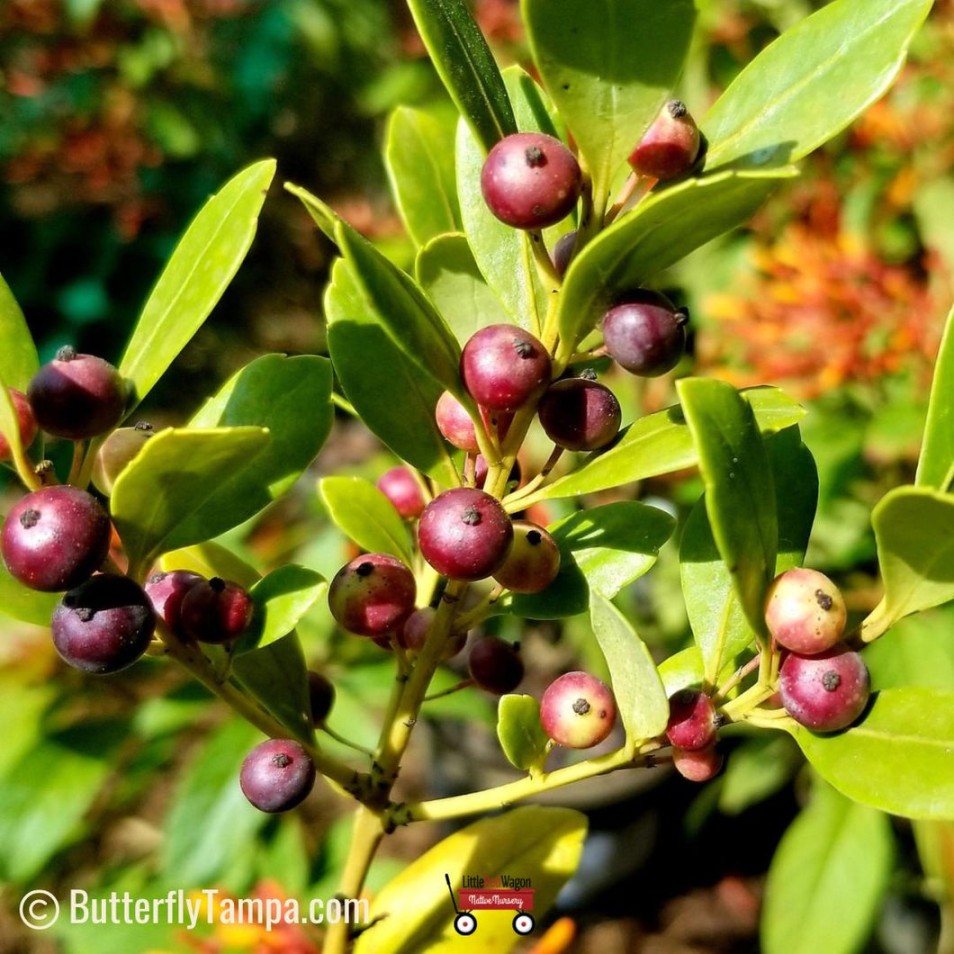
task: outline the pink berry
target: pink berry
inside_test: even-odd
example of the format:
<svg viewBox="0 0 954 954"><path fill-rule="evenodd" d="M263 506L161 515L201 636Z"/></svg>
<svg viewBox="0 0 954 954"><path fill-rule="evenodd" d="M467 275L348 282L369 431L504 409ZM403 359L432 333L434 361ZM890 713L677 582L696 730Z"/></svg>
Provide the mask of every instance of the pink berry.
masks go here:
<svg viewBox="0 0 954 954"><path fill-rule="evenodd" d="M701 139L699 130L684 104L678 100L671 100L664 105L658 116L630 155L629 164L638 175L664 180L668 180L685 174L692 168L699 154Z"/></svg>
<svg viewBox="0 0 954 954"><path fill-rule="evenodd" d="M847 727L855 721L867 705L870 691L870 682L867 668L858 653L839 647L811 656L790 653L783 661L779 675L779 687L784 708L798 723L816 732L833 732Z"/></svg>
<svg viewBox="0 0 954 954"><path fill-rule="evenodd" d="M685 689L678 692L670 699L670 715L666 731L667 738L672 745L684 750L695 751L710 747L716 738L716 714L711 699L705 694L696 690Z"/></svg>
<svg viewBox="0 0 954 954"><path fill-rule="evenodd" d="M157 572L148 578L144 588L159 619L174 633L180 636L185 636L181 620L181 608L183 600L191 588L198 584L206 582L206 578L197 573L185 570L175 570L168 572Z"/></svg>
<svg viewBox="0 0 954 954"><path fill-rule="evenodd" d="M829 578L816 570L805 568L793 568L778 575L767 591L765 605L765 620L769 632L778 644L802 655L813 655L830 649L840 641L845 630L847 615L845 604L839 590Z"/></svg>
<svg viewBox="0 0 954 954"><path fill-rule="evenodd" d="M561 746L577 749L589 748L604 740L612 730L616 719L616 708L611 690L600 680L586 672L576 671L562 675L552 682L545 691L541 700L540 713L542 727L549 738Z"/></svg>
<svg viewBox="0 0 954 954"><path fill-rule="evenodd" d="M696 750L688 750L674 747L672 751L673 764L678 773L688 780L701 783L708 781L717 775L721 769L724 761L723 757L713 744L705 748Z"/></svg>
<svg viewBox="0 0 954 954"><path fill-rule="evenodd" d="M498 324L485 327L474 334L463 347L461 358L461 374L465 387L478 404L493 411L513 412L539 397L549 384L551 376L551 359L543 344L531 334L514 325Z"/></svg>
<svg viewBox="0 0 954 954"><path fill-rule="evenodd" d="M402 517L409 520L416 519L422 513L426 503L421 485L407 467L399 466L388 471L377 480L377 487L389 500Z"/></svg>

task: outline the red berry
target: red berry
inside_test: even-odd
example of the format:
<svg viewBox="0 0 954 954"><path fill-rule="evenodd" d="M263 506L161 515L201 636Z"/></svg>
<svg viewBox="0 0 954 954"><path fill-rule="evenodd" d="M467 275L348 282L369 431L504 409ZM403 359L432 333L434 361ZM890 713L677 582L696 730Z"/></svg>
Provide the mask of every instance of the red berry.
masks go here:
<svg viewBox="0 0 954 954"><path fill-rule="evenodd" d="M532 335L516 326L507 324L498 324L486 327L475 333L464 346L461 357L461 374L465 387L478 404L494 411L513 412L535 399L546 389L551 377L551 359L542 343Z"/></svg>
<svg viewBox="0 0 954 954"><path fill-rule="evenodd" d="M358 635L380 637L397 629L414 609L416 586L413 574L403 562L391 555L371 553L358 556L340 569L330 584L328 599L332 615L345 630Z"/></svg>
<svg viewBox="0 0 954 954"><path fill-rule="evenodd" d="M779 687L784 708L799 724L817 732L833 732L847 727L855 721L867 705L870 689L869 675L866 666L858 653L838 647L810 657L791 653L783 660L779 675Z"/></svg>
<svg viewBox="0 0 954 954"><path fill-rule="evenodd" d="M698 157L701 141L699 130L684 104L678 100L670 100L663 108L629 157L629 164L638 175L666 180L681 176L690 170Z"/></svg>
<svg viewBox="0 0 954 954"><path fill-rule="evenodd" d="M555 540L545 529L527 521L514 521L514 542L503 564L494 574L494 579L509 590L520 593L537 593L547 588L556 577L559 571L561 559L560 551Z"/></svg>
<svg viewBox="0 0 954 954"><path fill-rule="evenodd" d="M108 554L110 534L109 518L96 499L86 492L70 485L61 485L43 488L27 495L15 504L4 521L0 543L4 561L11 575L29 588L51 592L69 589L81 583L100 567Z"/></svg>
<svg viewBox="0 0 954 954"><path fill-rule="evenodd" d="M562 379L551 385L540 400L538 411L540 422L548 437L558 446L571 451L592 451L604 447L614 439L618 433L622 417L620 405L613 392L602 384L584 377Z"/></svg>
<svg viewBox="0 0 954 954"><path fill-rule="evenodd" d="M524 677L524 665L518 652L511 645L496 637L485 637L476 643L470 653L468 664L470 675L476 685L491 693L502 695L514 691Z"/></svg>
<svg viewBox="0 0 954 954"><path fill-rule="evenodd" d="M724 759L713 744L705 748L696 750L688 750L674 747L672 751L672 760L675 768L685 779L696 782L705 782L710 780L721 770Z"/></svg>
<svg viewBox="0 0 954 954"><path fill-rule="evenodd" d="M421 552L427 562L442 575L459 580L477 580L491 575L502 565L513 540L512 521L498 500L480 490L468 488L455 488L441 494L428 504L420 520L418 535Z"/></svg>
<svg viewBox="0 0 954 954"><path fill-rule="evenodd" d="M570 213L576 204L582 188L582 176L579 164L568 148L557 139L540 133L516 133L501 139L490 151L481 172L481 186L484 198L492 214L508 225L522 229L539 229L556 223Z"/></svg>
<svg viewBox="0 0 954 954"><path fill-rule="evenodd" d="M604 740L611 732L616 720L616 708L612 693L608 686L600 680L586 672L576 671L562 675L552 682L545 691L541 700L540 712L541 724L548 737L561 746L577 749L589 748Z"/></svg>
<svg viewBox="0 0 954 954"><path fill-rule="evenodd" d="M185 636L181 620L181 608L183 600L191 588L198 584L206 582L206 578L197 573L185 570L176 570L168 572L157 572L147 579L144 589L158 618L176 635Z"/></svg>
<svg viewBox="0 0 954 954"><path fill-rule="evenodd" d="M209 643L223 643L235 639L243 633L250 623L254 608L252 598L245 588L236 583L215 577L193 585L183 597L180 609L180 620L183 632L190 638Z"/></svg>
<svg viewBox="0 0 954 954"><path fill-rule="evenodd" d="M650 291L640 290L628 294L626 300L610 309L603 317L602 326L605 347L610 356L626 370L634 374L651 377L659 376L673 369L685 350L687 313L676 309L663 295Z"/></svg>
<svg viewBox="0 0 954 954"><path fill-rule="evenodd" d="M240 774L240 786L243 793L251 804L263 812L272 813L284 812L300 804L313 788L317 773L312 759L299 743L291 740L281 740L271 739L256 746L244 760Z"/></svg>
<svg viewBox="0 0 954 954"><path fill-rule="evenodd" d="M21 446L25 449L29 447L35 438L38 428L34 415L27 398L20 390L8 389L10 398L17 416L19 433ZM0 460L8 460L11 456L11 448L6 438L0 433Z"/></svg>
<svg viewBox="0 0 954 954"><path fill-rule="evenodd" d="M389 500L401 516L406 519L416 519L423 511L425 504L424 492L418 481L407 467L399 466L388 471L377 480L377 487Z"/></svg>
<svg viewBox="0 0 954 954"><path fill-rule="evenodd" d="M670 714L666 731L667 738L671 744L683 750L694 751L708 748L714 743L716 736L716 714L711 699L706 694L699 691L686 689L678 692L670 699Z"/></svg>
<svg viewBox="0 0 954 954"><path fill-rule="evenodd" d="M438 428L443 436L454 446L469 452L477 452L478 446L474 423L464 406L448 391L444 391L438 400L435 410L435 417Z"/></svg>
<svg viewBox="0 0 954 954"><path fill-rule="evenodd" d="M412 652L420 652L423 648L432 624L436 615L436 610L429 606L415 610L406 620L397 635L398 643L406 650ZM458 654L464 648L467 638L467 632L452 632L446 642L442 659L447 660Z"/></svg>
<svg viewBox="0 0 954 954"><path fill-rule="evenodd" d="M808 568L794 568L779 575L767 590L765 605L765 618L768 631L778 644L802 655L812 655L830 649L841 640L846 624L847 614L844 601L836 585L824 574Z"/></svg>

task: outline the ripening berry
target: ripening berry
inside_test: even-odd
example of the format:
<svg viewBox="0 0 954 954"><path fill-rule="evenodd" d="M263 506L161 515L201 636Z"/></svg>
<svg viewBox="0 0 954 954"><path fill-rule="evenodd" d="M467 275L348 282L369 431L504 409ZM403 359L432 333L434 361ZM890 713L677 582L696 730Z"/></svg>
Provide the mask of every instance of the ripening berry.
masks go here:
<svg viewBox="0 0 954 954"><path fill-rule="evenodd" d="M251 804L263 812L272 813L284 812L299 805L312 790L316 777L316 768L311 758L297 741L271 739L256 746L244 760L240 774L240 786L243 793Z"/></svg>
<svg viewBox="0 0 954 954"><path fill-rule="evenodd" d="M686 173L692 168L699 154L701 139L698 127L684 104L678 100L669 100L628 158L629 164L638 175L663 180L673 179Z"/></svg>
<svg viewBox="0 0 954 954"><path fill-rule="evenodd" d="M59 349L54 360L41 367L29 384L27 395L37 423L44 431L55 436L78 440L96 436L109 430L119 423L125 410L126 392L124 381L115 367L99 357L78 353L69 346Z"/></svg>
<svg viewBox="0 0 954 954"><path fill-rule="evenodd" d="M311 716L312 723L316 728L324 723L332 709L336 694L334 686L326 676L310 669L308 673L309 709Z"/></svg>
<svg viewBox="0 0 954 954"><path fill-rule="evenodd" d="M145 444L155 433L152 425L145 422L139 422L135 426L116 429L102 444L96 454L91 480L98 491L107 496L112 493L113 486L119 475L140 451Z"/></svg>
<svg viewBox="0 0 954 954"><path fill-rule="evenodd" d="M459 580L477 580L491 575L503 564L514 537L512 521L498 500L481 490L469 488L454 488L439 495L427 505L419 523L418 536L421 553L427 562L442 575Z"/></svg>
<svg viewBox="0 0 954 954"><path fill-rule="evenodd" d="M21 446L25 449L29 447L35 438L38 428L34 415L27 398L21 391L10 388L8 392L16 414ZM6 438L0 433L0 461L7 460L11 458L11 448Z"/></svg>
<svg viewBox="0 0 954 954"><path fill-rule="evenodd" d="M602 384L584 377L562 379L551 385L542 397L538 406L539 420L547 436L559 447L572 451L593 451L604 447L614 440L618 433L622 418L621 407L613 392Z"/></svg>
<svg viewBox="0 0 954 954"><path fill-rule="evenodd" d="M800 724L816 732L833 732L847 727L855 721L867 705L870 689L869 673L859 654L838 646L817 655L807 656L791 653L784 659L779 674L779 688L784 709Z"/></svg>
<svg viewBox="0 0 954 954"><path fill-rule="evenodd" d="M607 311L602 320L604 344L609 355L626 370L637 375L651 377L662 375L675 367L685 350L687 311L677 309L661 294L645 290L628 293L625 300Z"/></svg>
<svg viewBox="0 0 954 954"><path fill-rule="evenodd" d="M524 665L518 651L510 644L496 637L484 637L473 646L468 659L468 667L470 675L476 685L489 692L500 695L514 691L522 680L524 675Z"/></svg>
<svg viewBox="0 0 954 954"><path fill-rule="evenodd" d="M156 572L147 579L144 588L158 619L162 621L171 632L181 637L186 635L181 623L181 606L186 595L195 585L206 582L206 578L198 573L181 569L165 572Z"/></svg>
<svg viewBox="0 0 954 954"><path fill-rule="evenodd" d="M415 610L406 620L397 634L397 641L402 648L413 653L420 652L423 648L437 612L433 607L427 606ZM467 631L462 632L453 632L448 636L441 659L447 660L455 656L463 649L467 639Z"/></svg>
<svg viewBox="0 0 954 954"><path fill-rule="evenodd" d="M575 206L582 188L582 173L576 158L564 144L555 138L539 133L516 133L503 138L490 150L481 172L481 185L483 196L492 214L506 224L521 229L539 229L554 224L567 216Z"/></svg>
<svg viewBox="0 0 954 954"><path fill-rule="evenodd" d="M839 590L829 578L816 570L805 568L793 568L777 576L767 591L765 605L765 620L769 632L778 644L802 655L811 655L822 652L836 645L841 639L845 629L847 616L846 606Z"/></svg>
<svg viewBox="0 0 954 954"><path fill-rule="evenodd" d="M608 686L600 680L586 672L576 671L562 675L552 682L545 691L541 700L540 712L541 724L548 737L561 746L577 749L589 748L604 740L611 732L616 720L616 708L612 693Z"/></svg>
<svg viewBox="0 0 954 954"><path fill-rule="evenodd" d="M403 518L410 520L416 519L422 513L426 503L422 486L407 467L399 466L389 470L378 479L376 486L388 499Z"/></svg>
<svg viewBox="0 0 954 954"><path fill-rule="evenodd" d="M76 586L101 567L108 553L110 536L110 521L105 511L91 494L70 485L58 485L39 489L21 498L7 514L0 537L3 559L11 575L29 588L51 592L65 590Z"/></svg>
<svg viewBox="0 0 954 954"><path fill-rule="evenodd" d="M688 750L674 747L672 751L673 764L678 773L688 780L701 783L708 781L717 775L725 760L714 744L704 748L695 750Z"/></svg>
<svg viewBox="0 0 954 954"><path fill-rule="evenodd" d="M577 230L574 229L561 236L554 245L551 254L551 258L557 275L562 278L565 274L569 266L575 250L577 234Z"/></svg>
<svg viewBox="0 0 954 954"><path fill-rule="evenodd" d="M693 751L708 748L715 742L717 721L714 707L709 696L697 690L684 689L674 694L669 700L670 714L665 735L672 745L684 750Z"/></svg>
<svg viewBox="0 0 954 954"><path fill-rule="evenodd" d="M416 586L413 574L403 562L389 554L371 553L358 556L340 569L331 582L328 595L329 607L335 619L346 630L357 635L380 637L397 629L414 609Z"/></svg>
<svg viewBox="0 0 954 954"><path fill-rule="evenodd" d="M435 410L435 419L439 430L446 440L459 449L471 452L477 452L479 448L475 431L475 424L465 408L450 391L444 391L438 400Z"/></svg>
<svg viewBox="0 0 954 954"><path fill-rule="evenodd" d="M561 559L560 551L555 540L545 529L527 521L513 521L514 541L504 563L494 574L494 579L509 590L519 593L537 593L547 588L556 577L559 571Z"/></svg>
<svg viewBox="0 0 954 954"><path fill-rule="evenodd" d="M514 325L496 324L480 329L467 341L462 351L460 367L462 379L467 390L478 404L493 411L514 412L541 395L549 383L551 376L551 359L543 344L531 334Z"/></svg>
<svg viewBox="0 0 954 954"><path fill-rule="evenodd" d="M251 622L254 606L251 596L245 588L236 583L215 577L193 585L183 597L179 614L182 629L187 636L198 641L217 644L231 641L241 635Z"/></svg>

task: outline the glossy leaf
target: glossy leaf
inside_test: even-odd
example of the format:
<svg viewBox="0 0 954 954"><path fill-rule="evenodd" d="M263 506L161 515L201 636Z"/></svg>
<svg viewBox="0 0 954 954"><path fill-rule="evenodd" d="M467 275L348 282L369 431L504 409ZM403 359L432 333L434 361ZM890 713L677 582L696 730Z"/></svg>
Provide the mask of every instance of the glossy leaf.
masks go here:
<svg viewBox="0 0 954 954"><path fill-rule="evenodd" d="M889 813L911 818L954 819L954 770L951 765L954 748L954 693L919 687L885 689L876 695L861 722L846 731L832 735L816 735L793 723L787 727L814 768L829 783L849 798Z"/></svg>
<svg viewBox="0 0 954 954"><path fill-rule="evenodd" d="M725 769L721 779L718 802L719 811L726 815L738 815L750 807L763 801L787 784L804 765L804 761L797 747L785 733L766 733L746 740L732 751L732 758L727 760Z"/></svg>
<svg viewBox="0 0 954 954"><path fill-rule="evenodd" d="M207 318L237 271L250 246L256 230L258 216L275 172L275 160L265 160L252 165L235 176L204 205L178 244L145 305L119 366L120 372L128 379L136 403L142 400Z"/></svg>
<svg viewBox="0 0 954 954"><path fill-rule="evenodd" d="M954 640L948 635L954 631L954 604L945 607L909 616L893 625L887 633L865 649L863 658L869 670L873 687L878 690L906 686L919 686L954 692Z"/></svg>
<svg viewBox="0 0 954 954"><path fill-rule="evenodd" d="M371 481L358 477L342 477L332 476L319 480L319 492L328 510L329 515L339 529L366 552L392 554L410 565L413 559L411 540L407 526L386 496Z"/></svg>
<svg viewBox="0 0 954 954"><path fill-rule="evenodd" d="M457 114L442 108L423 109L400 106L389 116L385 144L385 162L391 187L399 213L412 240L419 246L444 233L460 231L461 223L454 168L454 145Z"/></svg>
<svg viewBox="0 0 954 954"><path fill-rule="evenodd" d="M510 763L523 772L543 764L549 739L541 726L539 702L533 697L528 695L508 694L500 697L498 708L497 736L504 754Z"/></svg>
<svg viewBox="0 0 954 954"><path fill-rule="evenodd" d="M754 630L760 634L764 629L763 601L766 588L774 577L778 539L778 525L773 477L767 453L752 408L732 385L713 379L691 378L676 382L681 404L698 452L700 469L706 490L706 510L715 541L732 578L743 612Z"/></svg>
<svg viewBox="0 0 954 954"><path fill-rule="evenodd" d="M792 170L781 169L770 172L723 173L687 180L648 197L632 212L621 217L591 241L571 263L565 277L558 308L561 356L568 357L614 301L627 292L644 285L655 275L718 236L745 223L779 183L793 174Z"/></svg>
<svg viewBox="0 0 954 954"><path fill-rule="evenodd" d="M658 670L663 683L667 698L671 698L673 694L681 689L700 686L704 679L703 660L698 646L693 645L670 655L658 665Z"/></svg>
<svg viewBox="0 0 954 954"><path fill-rule="evenodd" d="M372 924L357 940L354 954L400 954L407 951L426 951L430 954L459 954L463 943L453 927L454 911L445 880L446 874L454 890L461 888L464 876L494 877L504 874L531 880L534 893L533 917L539 921L551 907L560 888L578 868L587 826L585 815L569 809L539 806L523 806L494 817L485 818L457 831L410 864L375 896L371 909ZM467 950L508 954L521 939L510 926L515 912L511 911L479 911L477 932L466 942Z"/></svg>
<svg viewBox="0 0 954 954"><path fill-rule="evenodd" d="M337 245L337 239L335 231L338 220L337 216L330 207L304 188L291 182L287 182L283 185L285 190L299 199L317 227L331 243Z"/></svg>
<svg viewBox="0 0 954 954"><path fill-rule="evenodd" d="M861 949L872 931L891 877L894 851L890 821L884 814L846 799L828 786L816 783L810 801L783 836L769 870L761 928L763 954L852 954Z"/></svg>
<svg viewBox="0 0 954 954"><path fill-rule="evenodd" d="M933 0L836 0L786 31L749 64L714 105L700 125L710 144L705 167L770 167L797 161L844 129L888 88L904 63L909 44L931 8Z"/></svg>
<svg viewBox="0 0 954 954"><path fill-rule="evenodd" d="M594 0L583 9L577 0L522 0L521 6L534 58L548 92L565 118L594 181L596 192L606 194L614 175L641 138L675 86L687 55L695 17L693 0Z"/></svg>
<svg viewBox="0 0 954 954"><path fill-rule="evenodd" d="M324 593L327 587L324 577L311 569L293 564L287 564L274 570L250 587L255 607L252 623L232 650L237 654L256 648L266 646L292 632L305 614Z"/></svg>
<svg viewBox="0 0 954 954"><path fill-rule="evenodd" d="M224 474L234 478L253 466L269 444L269 433L261 427L239 427L201 431L170 428L152 437L115 482L111 499L111 515L132 563L139 566L164 550L195 543L235 526L247 516L244 509L221 511L215 503ZM185 538L182 529L188 523L195 533L192 539Z"/></svg>
<svg viewBox="0 0 954 954"><path fill-rule="evenodd" d="M49 626L52 614L60 598L59 593L45 593L28 588L11 576L0 559L0 613L10 618L44 627Z"/></svg>
<svg viewBox="0 0 954 954"><path fill-rule="evenodd" d="M166 572L177 569L183 569L198 573L208 578L215 576L238 583L250 590L262 577L256 570L226 547L214 541L205 541L192 546L164 553L158 563L160 569Z"/></svg>
<svg viewBox="0 0 954 954"><path fill-rule="evenodd" d="M610 674L619 717L625 729L629 745L652 738L665 730L669 714L668 702L663 685L651 654L630 623L610 601L598 593L590 592L590 615L594 634L605 657Z"/></svg>
<svg viewBox="0 0 954 954"><path fill-rule="evenodd" d="M915 479L916 485L943 491L950 489L949 485L954 476L954 308L948 315L935 367L922 446Z"/></svg>
<svg viewBox="0 0 954 954"><path fill-rule="evenodd" d="M3 343L0 353L0 380L10 387L25 391L31 379L40 366L37 351L22 311L5 280L0 274L0 339Z"/></svg>
<svg viewBox="0 0 954 954"><path fill-rule="evenodd" d="M3 376L0 374L0 433L6 441L10 450L8 460L15 460L23 450L20 432L19 419L14 403Z"/></svg>
<svg viewBox="0 0 954 954"><path fill-rule="evenodd" d="M419 469L446 482L456 482L456 471L434 419L434 408L443 388L435 378L420 371L386 333L373 315L369 314L350 265L342 260L335 263L325 297L325 310L328 317L328 344L336 373L347 396L367 426L397 455Z"/></svg>
<svg viewBox="0 0 954 954"><path fill-rule="evenodd" d="M517 130L509 99L491 50L463 0L408 0L408 6L428 53L450 96L474 132L486 153L501 138Z"/></svg>
<svg viewBox="0 0 954 954"><path fill-rule="evenodd" d="M465 235L456 233L438 236L419 249L415 264L416 278L436 308L445 318L450 328L462 345L481 327L508 321L498 298L486 283L478 268Z"/></svg>

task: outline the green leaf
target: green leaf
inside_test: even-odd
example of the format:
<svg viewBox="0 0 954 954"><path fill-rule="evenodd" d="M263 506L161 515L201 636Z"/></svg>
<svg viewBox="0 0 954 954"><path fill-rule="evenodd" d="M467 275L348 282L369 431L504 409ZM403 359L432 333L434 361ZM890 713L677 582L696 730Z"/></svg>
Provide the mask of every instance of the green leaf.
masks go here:
<svg viewBox="0 0 954 954"><path fill-rule="evenodd" d="M808 805L797 817L782 838L769 870L761 928L762 950L767 954L851 954L860 950L873 929L892 872L893 838L890 822L886 815L848 800L826 785L817 784Z"/></svg>
<svg viewBox="0 0 954 954"><path fill-rule="evenodd" d="M859 724L841 733L827 736L817 735L793 723L787 727L814 768L829 783L849 798L889 813L911 818L954 819L954 769L951 762L954 749L954 693L919 687L903 687L884 690L874 695L871 706Z"/></svg>
<svg viewBox="0 0 954 954"><path fill-rule="evenodd" d="M591 455L574 471L527 497L523 503L527 506L542 500L577 496L614 488L620 485L695 466L698 459L689 429L681 409L674 406L639 419L623 431L618 441L608 450ZM798 422L805 414L804 409L780 390L773 388L754 388L740 392L753 409L758 426L764 433L779 430Z"/></svg>
<svg viewBox="0 0 954 954"><path fill-rule="evenodd" d="M598 199L608 191L614 175L640 139L675 86L687 55L695 17L693 0L594 0L583 8L577 0L522 0L521 8L535 62L549 94L565 118L592 177Z"/></svg>
<svg viewBox="0 0 954 954"><path fill-rule="evenodd" d="M628 744L633 745L656 736L665 730L669 714L668 702L663 685L649 650L623 615L609 600L597 593L590 592L590 614L593 631L605 658L609 669L618 712L626 733Z"/></svg>
<svg viewBox="0 0 954 954"><path fill-rule="evenodd" d="M326 583L323 577L313 570L293 564L287 564L276 569L254 584L250 589L255 608L253 619L248 629L232 650L237 655L252 649L266 646L292 632L300 620L325 591Z"/></svg>
<svg viewBox="0 0 954 954"><path fill-rule="evenodd" d="M732 751L732 758L728 760L721 781L718 802L719 812L728 815L738 815L750 807L764 800L788 783L804 763L797 747L788 736L782 733L762 734L746 740Z"/></svg>
<svg viewBox="0 0 954 954"><path fill-rule="evenodd" d="M700 686L704 679L703 660L698 646L692 645L671 655L661 662L658 667L659 674L663 682L667 698L671 698L680 689Z"/></svg>
<svg viewBox="0 0 954 954"><path fill-rule="evenodd" d="M0 561L0 612L10 618L44 627L49 626L52 614L60 598L59 593L45 593L28 588L11 576L2 561Z"/></svg>
<svg viewBox="0 0 954 954"><path fill-rule="evenodd" d="M314 730L311 719L306 660L297 634L292 632L272 642L236 656L232 660L232 674L236 681L247 690L288 729L290 737L309 743L314 741Z"/></svg>
<svg viewBox="0 0 954 954"><path fill-rule="evenodd" d="M948 490L954 475L954 308L947 316L944 333L935 366L922 446L914 484L944 491Z"/></svg>
<svg viewBox="0 0 954 954"><path fill-rule="evenodd" d="M623 216L594 238L571 263L565 277L558 307L560 339L559 355L568 357L614 301L626 293L644 285L655 275L718 236L745 223L780 182L794 174L793 170L781 169L762 173L730 172L690 179L650 195L631 212Z"/></svg>
<svg viewBox="0 0 954 954"><path fill-rule="evenodd" d="M479 140L485 152L489 151L498 140L517 130L512 108L491 50L463 0L408 0L408 6L432 61L451 98Z"/></svg>
<svg viewBox="0 0 954 954"><path fill-rule="evenodd" d="M954 631L954 606L948 606L907 617L893 625L890 631L865 649L864 660L870 672L872 685L876 689L882 689L909 686L919 686L954 692L954 640L948 635Z"/></svg>
<svg viewBox="0 0 954 954"><path fill-rule="evenodd" d="M731 164L736 167L776 166L796 161L837 134L884 93L903 65L909 44L932 7L930 0L836 0L781 35L748 65L713 106L701 126L710 144L705 167L713 169Z"/></svg>
<svg viewBox="0 0 954 954"><path fill-rule="evenodd" d="M434 419L434 407L444 387L431 375L422 373L384 331L374 315L369 314L349 263L339 259L332 269L332 281L325 293L325 310L328 317L328 344L336 373L347 396L365 423L395 454L420 470L446 482L457 483L456 470Z"/></svg>
<svg viewBox="0 0 954 954"><path fill-rule="evenodd" d="M508 320L496 295L486 283L478 268L465 235L455 233L438 236L419 249L415 264L416 278L435 306L445 317L449 326L462 345L478 330L492 324L503 323Z"/></svg>
<svg viewBox="0 0 954 954"><path fill-rule="evenodd" d="M177 246L144 307L119 366L120 373L129 381L135 404L142 400L210 314L246 255L256 230L258 216L275 172L275 160L265 160L252 165L235 176L204 205Z"/></svg>
<svg viewBox="0 0 954 954"><path fill-rule="evenodd" d="M337 238L335 232L338 218L331 208L304 188L293 183L287 181L284 185L285 190L299 199L317 227L333 245L337 245Z"/></svg>
<svg viewBox="0 0 954 954"><path fill-rule="evenodd" d="M0 274L0 339L3 343L0 353L0 380L8 386L24 392L39 367L37 351L24 316L8 285Z"/></svg>
<svg viewBox="0 0 954 954"><path fill-rule="evenodd" d="M541 765L545 757L549 739L541 726L539 702L533 697L528 695L509 694L501 696L498 707L497 736L505 756L511 764L521 771L527 771Z"/></svg>
<svg viewBox="0 0 954 954"><path fill-rule="evenodd" d="M329 516L344 534L368 552L392 554L408 564L413 562L412 544L407 526L386 496L371 481L358 477L327 477L319 480L319 492L328 510Z"/></svg>
<svg viewBox="0 0 954 954"><path fill-rule="evenodd" d="M684 413L697 448L701 471L706 490L706 510L716 544L732 578L743 612L754 630L760 634L764 629L763 603L765 590L775 574L778 533L774 481L767 452L752 408L732 385L713 379L691 378L678 381L677 388Z"/></svg>
<svg viewBox="0 0 954 954"><path fill-rule="evenodd" d="M872 523L877 542L879 563L884 584L884 596L877 612L893 622L915 612L942 604L954 598L954 497L924 488L902 486L889 491L876 506L872 514Z"/></svg>
<svg viewBox="0 0 954 954"><path fill-rule="evenodd" d="M215 504L224 475L234 478L253 465L269 444L269 431L255 426L202 431L170 428L157 434L147 442L134 460L116 480L111 499L111 515L133 565L142 565L164 550L198 542L238 524L245 513L221 512ZM185 540L181 529L188 522L196 535Z"/></svg>
<svg viewBox="0 0 954 954"><path fill-rule="evenodd" d="M354 954L402 954L409 951L426 951L430 954L459 954L463 943L453 927L454 911L445 880L446 875L455 891L461 887L465 876L529 878L534 892L533 916L539 921L551 907L560 888L577 869L587 828L586 816L570 809L539 806L522 806L498 816L483 819L452 834L409 865L376 896L371 907L371 926L358 937ZM477 913L478 930L465 946L483 954L508 954L521 939L511 927L514 911L481 911Z"/></svg>
<svg viewBox="0 0 954 954"><path fill-rule="evenodd" d="M454 168L454 146L457 114L443 108L422 109L400 106L391 113L387 127L385 145L385 163L396 205L407 230L416 245L421 246L442 233L459 231L461 223Z"/></svg>
<svg viewBox="0 0 954 954"><path fill-rule="evenodd" d="M216 576L235 582L249 589L261 579L259 572L224 546L213 541L206 541L192 546L164 553L158 563L160 570L167 572L172 570L183 569L198 573L208 578Z"/></svg>

